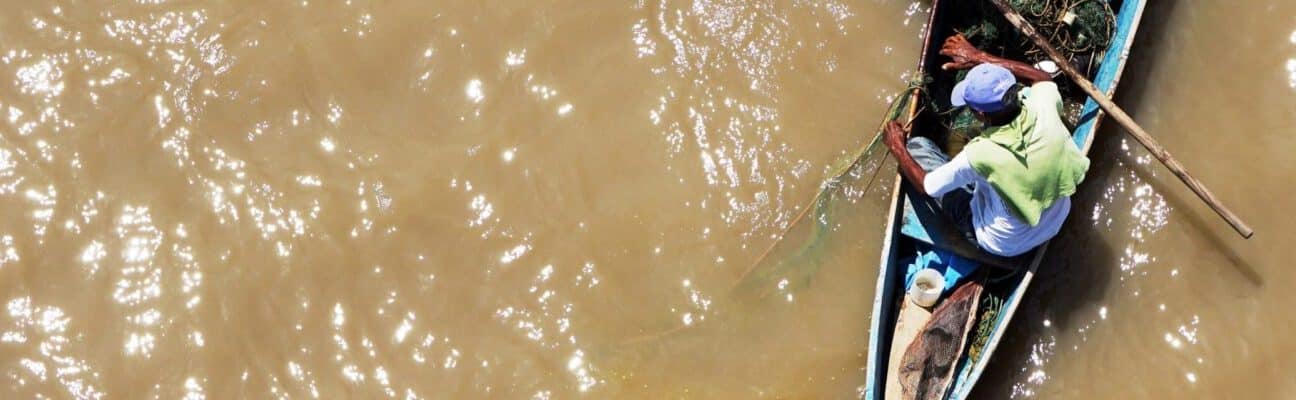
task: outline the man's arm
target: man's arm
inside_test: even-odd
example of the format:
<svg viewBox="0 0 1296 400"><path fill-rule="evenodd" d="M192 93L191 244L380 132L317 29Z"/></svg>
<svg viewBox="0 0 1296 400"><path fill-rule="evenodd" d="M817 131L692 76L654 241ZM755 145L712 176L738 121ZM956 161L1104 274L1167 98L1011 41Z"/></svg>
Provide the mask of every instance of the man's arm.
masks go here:
<svg viewBox="0 0 1296 400"><path fill-rule="evenodd" d="M894 156L899 164L899 168L903 176L922 193L927 193L924 183L926 177L926 173L923 169L913 158L909 152L906 145L906 136L903 128L897 121L890 121L885 128L884 141L890 151Z"/></svg>
<svg viewBox="0 0 1296 400"><path fill-rule="evenodd" d="M1017 77L1019 81L1028 86L1040 81L1051 81L1052 77L1047 73L1021 62L994 56L978 49L969 42L960 33L945 40L940 53L944 55L951 57L952 61L941 66L947 70L971 68L979 64L988 63L998 65L1007 69Z"/></svg>

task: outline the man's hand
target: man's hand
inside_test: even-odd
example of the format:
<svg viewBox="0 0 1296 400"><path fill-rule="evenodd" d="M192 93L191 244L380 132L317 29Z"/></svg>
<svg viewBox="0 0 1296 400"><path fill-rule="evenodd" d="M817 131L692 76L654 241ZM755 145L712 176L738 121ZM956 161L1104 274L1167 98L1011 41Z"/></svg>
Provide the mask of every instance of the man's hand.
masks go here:
<svg viewBox="0 0 1296 400"><path fill-rule="evenodd" d="M900 172L910 183L922 193L926 193L924 184L926 173L912 157L907 148L907 142L905 129L899 122L891 121L887 123L884 129L883 139L888 148L898 162Z"/></svg>
<svg viewBox="0 0 1296 400"><path fill-rule="evenodd" d="M942 68L946 70L958 70L971 68L985 62L989 59L988 55L974 46L961 34L957 34L948 38L944 43L940 51L940 54L951 57L952 61L943 64Z"/></svg>
<svg viewBox="0 0 1296 400"><path fill-rule="evenodd" d="M892 153L898 154L903 151L906 151L906 134L902 125L895 120L888 122L884 129L884 133L883 140Z"/></svg>
<svg viewBox="0 0 1296 400"><path fill-rule="evenodd" d="M998 65L1007 69L1023 84L1031 85L1037 82L1052 80L1052 76L1029 65L1021 62L996 57L978 49L959 33L945 40L939 54L951 57L951 61L942 65L943 70L958 70L971 68L978 65L988 63Z"/></svg>

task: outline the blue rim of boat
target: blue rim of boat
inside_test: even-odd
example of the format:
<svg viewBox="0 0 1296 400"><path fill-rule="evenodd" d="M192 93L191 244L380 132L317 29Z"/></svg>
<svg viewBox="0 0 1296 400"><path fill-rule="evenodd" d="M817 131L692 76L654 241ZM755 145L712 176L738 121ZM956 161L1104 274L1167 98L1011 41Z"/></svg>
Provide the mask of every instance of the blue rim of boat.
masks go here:
<svg viewBox="0 0 1296 400"><path fill-rule="evenodd" d="M885 374L890 353L890 341L896 313L896 296L903 293L901 286L902 278L897 254L898 240L907 240L900 230L918 222L905 216L904 180L896 178L893 190L886 233L883 242L879 273L872 310L864 399L885 398ZM1022 275L1015 288L1007 299L979 360L970 364L967 357L961 357L946 398L965 400L986 368L1028 288L1048 246L1047 242L1035 250L1030 266ZM1148 0L1123 0L1116 15L1116 31L1093 80L1096 86L1110 97L1114 93L1124 70ZM1079 123L1075 129L1073 139L1078 147L1087 154L1092 146L1096 132L1105 115L1093 99L1088 99L1082 109ZM918 68L922 71L932 44L935 19L942 0L933 0ZM911 227L909 231L923 231L922 227ZM881 351L883 346L889 351Z"/></svg>

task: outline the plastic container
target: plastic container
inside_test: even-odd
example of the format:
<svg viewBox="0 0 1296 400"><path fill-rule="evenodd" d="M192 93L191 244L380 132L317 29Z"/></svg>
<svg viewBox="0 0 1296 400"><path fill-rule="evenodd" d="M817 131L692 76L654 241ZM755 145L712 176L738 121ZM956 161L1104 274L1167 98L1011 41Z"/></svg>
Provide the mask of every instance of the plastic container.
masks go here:
<svg viewBox="0 0 1296 400"><path fill-rule="evenodd" d="M927 308L933 306L939 299L944 290L945 284L943 275L940 271L928 268L918 272L915 276L914 281L908 290L908 296L916 305Z"/></svg>
<svg viewBox="0 0 1296 400"><path fill-rule="evenodd" d="M1052 78L1057 78L1062 72L1060 68L1055 62L1049 60L1045 60L1039 62L1034 65L1035 68L1045 72L1049 74Z"/></svg>

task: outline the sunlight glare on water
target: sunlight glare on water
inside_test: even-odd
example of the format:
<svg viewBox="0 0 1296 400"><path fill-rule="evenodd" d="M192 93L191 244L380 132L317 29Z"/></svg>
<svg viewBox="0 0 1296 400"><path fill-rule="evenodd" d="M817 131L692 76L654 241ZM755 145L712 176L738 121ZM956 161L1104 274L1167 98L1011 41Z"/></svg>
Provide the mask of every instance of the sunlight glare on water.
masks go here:
<svg viewBox="0 0 1296 400"><path fill-rule="evenodd" d="M738 280L819 190L832 167L870 138L878 116L911 75L931 3L905 0L847 1L426 2L412 1L177 2L158 0L107 4L14 0L0 16L0 245L0 398L842 398L861 394L872 294L893 163L870 190L846 188L850 211L815 220L828 230L804 276L776 276L755 296L742 297ZM1296 169L1282 153L1296 145L1282 127L1294 125L1288 110L1296 99L1296 32L1262 16L1296 13L1277 1L1267 10L1187 1L1160 7L1160 52L1136 56L1126 88L1140 120L1157 132L1229 132L1161 137L1255 223L1262 236L1246 244L1229 243L1142 150L1122 139L1099 140L1099 156L1060 245L1052 252L981 389L991 397L1202 397L1247 386L1260 398L1283 393L1284 328L1291 328L1279 251L1292 237L1272 203L1293 194L1280 184ZM1250 79L1228 85L1216 76L1220 63ZM1228 137L1257 142L1220 155ZM1240 43L1199 32L1224 32L1257 39Z"/></svg>
<svg viewBox="0 0 1296 400"><path fill-rule="evenodd" d="M880 106L910 61L891 49L908 47L919 31L886 23L916 13L912 3L843 4L640 1L629 5L427 4L420 2L299 2L270 5L137 3L109 8L19 1L0 21L0 36L12 46L0 53L0 114L5 122L0 150L0 204L7 212L0 229L0 266L10 319L3 337L9 390L19 396L325 397L339 391L367 397L541 398L688 393L732 397L766 376L766 392L811 395L855 390L855 368L835 369L840 385L802 387L792 370L751 371L702 387L726 369L695 365L735 347L683 357L692 346L673 341L665 355L643 355L644 345L625 345L627 339L678 326L705 327L698 340L717 341L736 323L778 324L725 316L718 307L737 273L817 188L827 164L861 139L859 110ZM857 329L836 329L829 360L845 366L864 345ZM822 356L786 347L769 349L813 366ZM855 293L848 318L862 324L867 293ZM141 377L160 377L154 385L136 385ZM850 250L876 254L871 245Z"/></svg>

